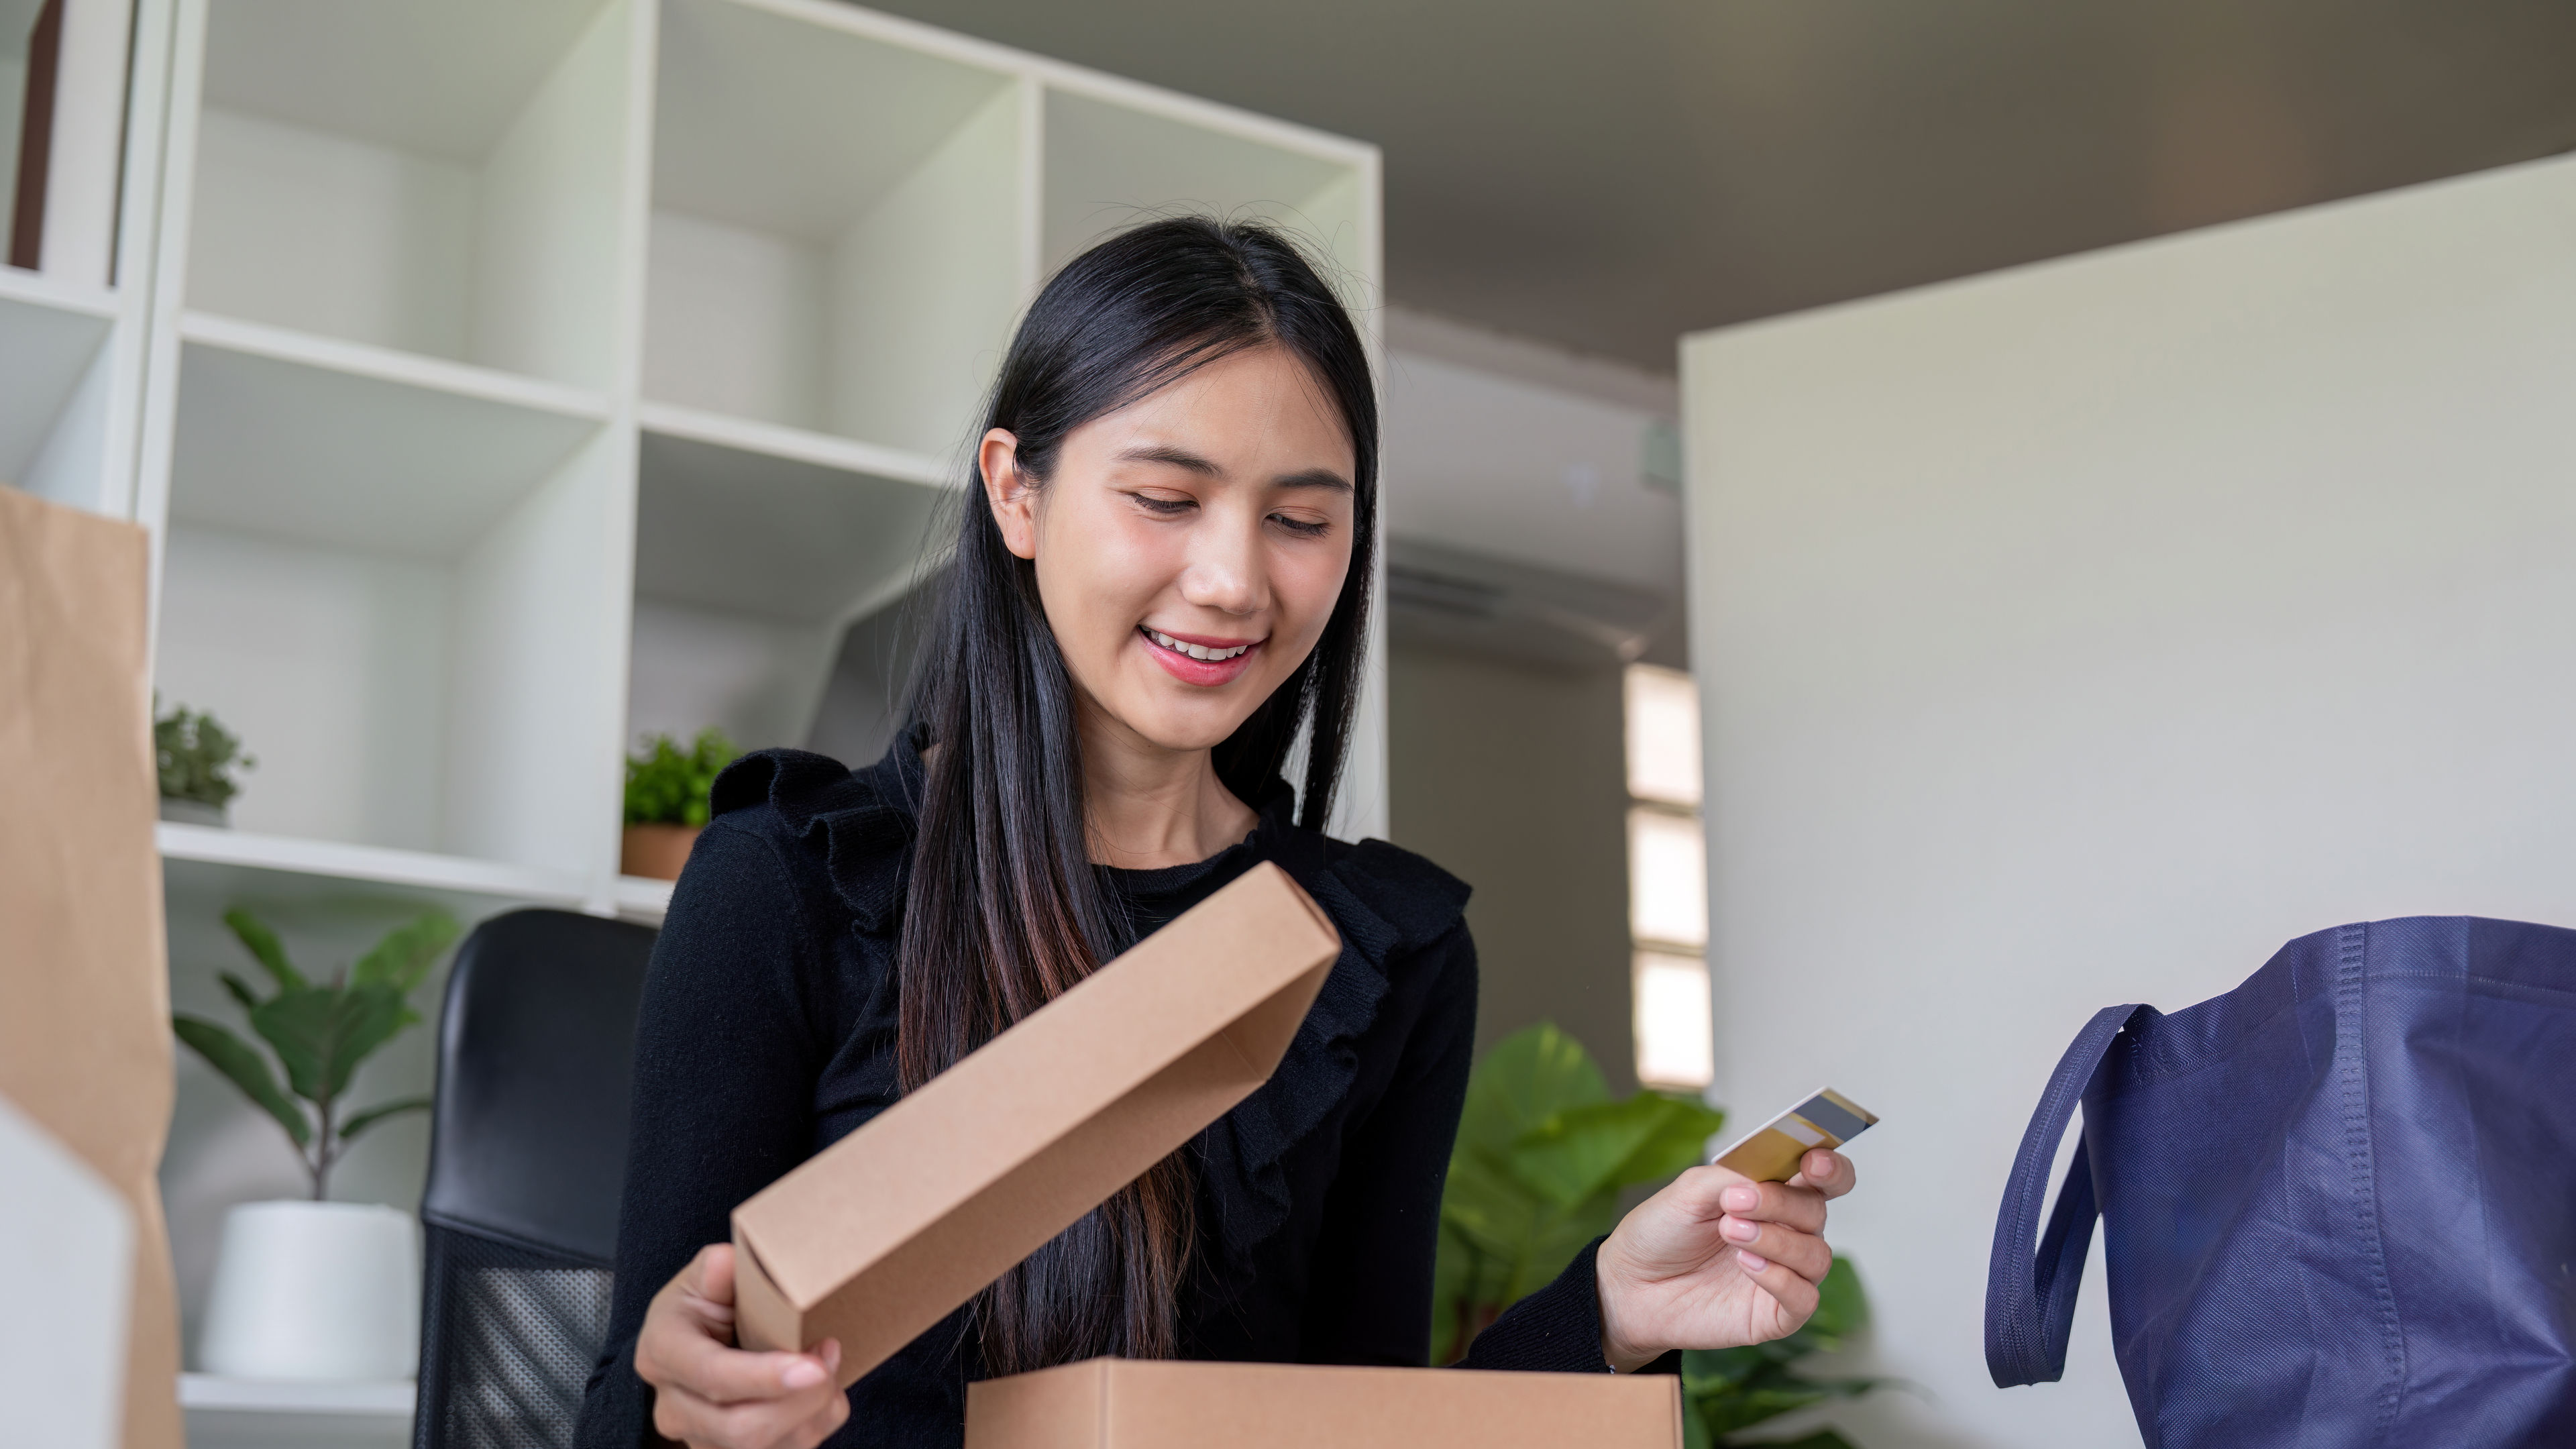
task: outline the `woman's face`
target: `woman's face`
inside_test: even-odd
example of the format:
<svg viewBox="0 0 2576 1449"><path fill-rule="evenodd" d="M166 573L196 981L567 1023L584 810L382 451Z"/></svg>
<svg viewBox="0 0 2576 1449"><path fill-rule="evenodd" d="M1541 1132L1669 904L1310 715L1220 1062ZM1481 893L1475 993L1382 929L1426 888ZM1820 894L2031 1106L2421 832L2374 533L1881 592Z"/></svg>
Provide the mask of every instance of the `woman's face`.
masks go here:
<svg viewBox="0 0 2576 1449"><path fill-rule="evenodd" d="M1307 659L1339 598L1353 551L1355 455L1336 408L1304 364L1277 347L1236 353L1066 435L1052 476L1041 488L1025 488L1012 467L1016 439L999 428L986 435L979 458L996 518L1010 551L1033 561L1046 615L1079 694L1106 724L1152 746L1175 751L1205 750L1228 736Z"/></svg>

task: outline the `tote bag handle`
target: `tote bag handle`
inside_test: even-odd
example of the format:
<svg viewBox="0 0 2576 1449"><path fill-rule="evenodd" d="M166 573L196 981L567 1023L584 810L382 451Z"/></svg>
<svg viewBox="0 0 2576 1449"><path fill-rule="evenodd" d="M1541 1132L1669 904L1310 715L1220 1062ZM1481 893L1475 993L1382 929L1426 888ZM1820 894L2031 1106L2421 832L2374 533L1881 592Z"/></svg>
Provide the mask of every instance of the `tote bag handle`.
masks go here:
<svg viewBox="0 0 2576 1449"><path fill-rule="evenodd" d="M2031 1247L2045 1197L2049 1166L2074 1113L2115 1038L2151 1007L2132 1004L2099 1010L2063 1055L2025 1132L2000 1208L1990 1261L1985 1318L1986 1355L1992 1379L2001 1388L2058 1380L2062 1376L2072 1318L2098 1211L2086 1140L2080 1139L2035 1255Z"/></svg>

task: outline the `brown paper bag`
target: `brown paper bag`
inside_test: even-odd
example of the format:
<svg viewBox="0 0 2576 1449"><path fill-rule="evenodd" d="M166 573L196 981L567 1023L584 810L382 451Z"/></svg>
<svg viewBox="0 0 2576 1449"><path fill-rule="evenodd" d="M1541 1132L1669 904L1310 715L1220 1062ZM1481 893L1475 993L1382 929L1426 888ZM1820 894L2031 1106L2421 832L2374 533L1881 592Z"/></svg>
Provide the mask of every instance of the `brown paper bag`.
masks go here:
<svg viewBox="0 0 2576 1449"><path fill-rule="evenodd" d="M178 1449L184 1440L175 1394L179 1357L174 1292L156 1180L174 1093L160 872L154 840L157 795L146 662L147 540L143 530L0 487L0 794L0 1091L122 1193L133 1207L136 1251L122 1442L130 1449ZM17 1304L9 1312L43 1312L42 1304Z"/></svg>

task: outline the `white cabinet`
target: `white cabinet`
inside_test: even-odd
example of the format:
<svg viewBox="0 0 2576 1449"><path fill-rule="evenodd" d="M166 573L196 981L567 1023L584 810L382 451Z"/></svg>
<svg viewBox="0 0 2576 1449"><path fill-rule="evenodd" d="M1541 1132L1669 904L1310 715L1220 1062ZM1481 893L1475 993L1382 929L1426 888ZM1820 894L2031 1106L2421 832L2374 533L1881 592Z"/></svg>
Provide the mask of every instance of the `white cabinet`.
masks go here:
<svg viewBox="0 0 2576 1449"><path fill-rule="evenodd" d="M145 0L142 44L168 46L166 177L135 265L153 279L130 494L84 422L113 391L98 380L129 298L0 286L0 383L1 463L45 489L139 517L160 539L156 681L165 697L217 712L258 757L220 851L203 831L164 831L175 858L385 884L408 867L426 892L469 880L529 899L649 913L658 893L615 876L623 753L639 733L721 726L748 746L803 743L848 626L902 597L963 483L970 431L1015 318L1046 270L1110 229L1181 209L1269 218L1306 236L1373 323L1379 256L1375 149L821 0ZM1349 817L1383 830L1372 719Z"/></svg>

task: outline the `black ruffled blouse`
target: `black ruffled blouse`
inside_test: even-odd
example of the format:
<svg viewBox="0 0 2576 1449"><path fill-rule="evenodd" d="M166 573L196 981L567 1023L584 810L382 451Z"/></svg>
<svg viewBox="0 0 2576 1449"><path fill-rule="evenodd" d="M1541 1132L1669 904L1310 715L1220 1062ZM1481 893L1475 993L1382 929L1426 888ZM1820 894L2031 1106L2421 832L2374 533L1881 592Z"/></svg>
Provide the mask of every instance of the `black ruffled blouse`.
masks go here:
<svg viewBox="0 0 2576 1449"><path fill-rule="evenodd" d="M650 1391L633 1372L634 1343L650 1298L705 1244L726 1240L732 1207L895 1101L896 956L922 763L905 741L874 766L854 772L820 756L782 749L744 757L715 782L714 815L679 882L649 971L638 1027L634 1109L608 1345L590 1383L577 1442L587 1447L650 1444ZM1351 845L1293 825L1290 792L1280 784L1254 803L1260 820L1247 839L1194 866L1111 873L1142 932L1156 928L1265 858L1287 870L1338 924L1345 948L1273 1078L1192 1144L1199 1232L1181 1308L1183 1356L1211 1360L1414 1365L1426 1362L1438 1204L1470 1066L1476 995L1475 954L1461 914L1469 889L1422 858L1377 840ZM964 1309L851 1386L852 1416L832 1446L959 1446L967 1381L982 1372ZM1467 1367L1605 1372L1590 1250L1553 1285L1518 1305L1475 1339Z"/></svg>

